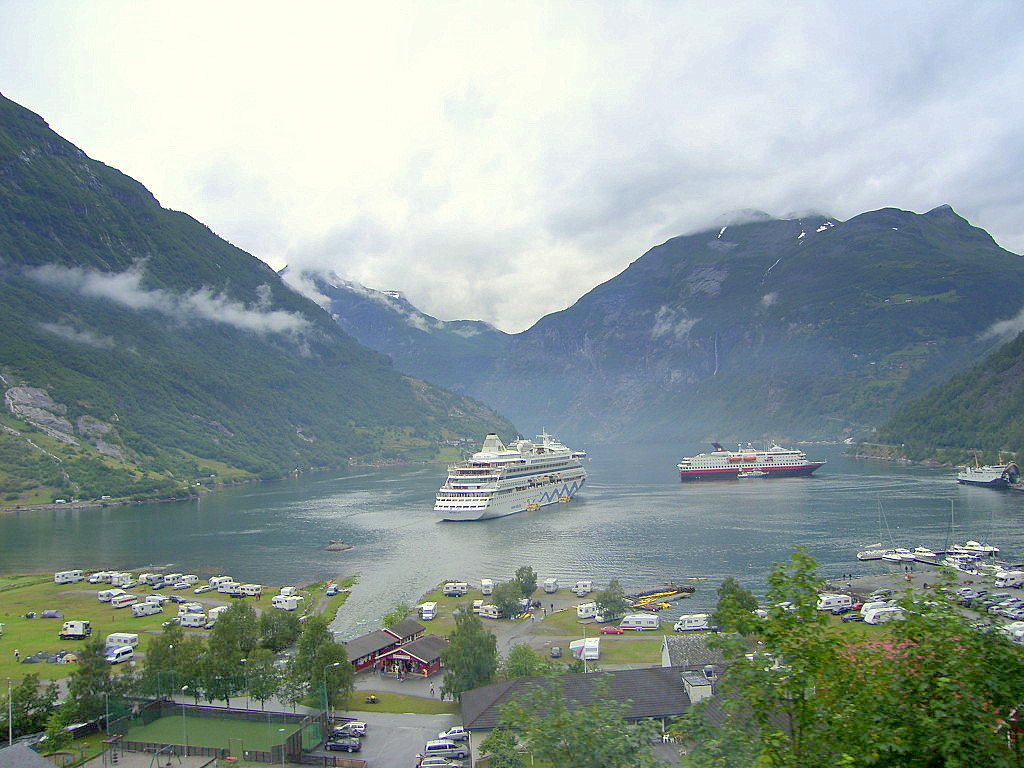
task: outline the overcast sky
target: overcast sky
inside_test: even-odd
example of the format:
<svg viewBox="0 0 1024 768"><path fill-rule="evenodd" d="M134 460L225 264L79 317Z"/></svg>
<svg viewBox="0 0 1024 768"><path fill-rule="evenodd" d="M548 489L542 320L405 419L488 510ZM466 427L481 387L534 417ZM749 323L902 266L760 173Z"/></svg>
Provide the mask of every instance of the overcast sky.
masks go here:
<svg viewBox="0 0 1024 768"><path fill-rule="evenodd" d="M547 313L564 308L660 241L715 224L726 212L753 207L778 216L813 210L844 219L886 205L922 212L946 202L1015 253L1024 251L1024 4L1008 2L507 2L311 3L0 0L0 92L43 116L55 130L94 157L140 180L167 207L185 211L270 265L329 269L372 288L401 290L419 308L443 319L485 319L508 331L522 330Z"/></svg>

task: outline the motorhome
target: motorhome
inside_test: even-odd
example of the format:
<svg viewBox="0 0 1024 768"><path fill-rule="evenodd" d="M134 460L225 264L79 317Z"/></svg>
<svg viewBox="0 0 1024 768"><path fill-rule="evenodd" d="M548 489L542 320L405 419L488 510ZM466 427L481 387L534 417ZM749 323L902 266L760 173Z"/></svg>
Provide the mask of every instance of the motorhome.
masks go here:
<svg viewBox="0 0 1024 768"><path fill-rule="evenodd" d="M174 584L180 581L183 575L184 574L178 573L168 573L163 576L163 583L169 586Z"/></svg>
<svg viewBox="0 0 1024 768"><path fill-rule="evenodd" d="M711 629L710 621L711 619L710 614L685 614L680 616L673 629L677 632L686 631L708 630Z"/></svg>
<svg viewBox="0 0 1024 768"><path fill-rule="evenodd" d="M227 582L234 581L230 576L214 576L209 579L208 583L215 588L219 588L220 585Z"/></svg>
<svg viewBox="0 0 1024 768"><path fill-rule="evenodd" d="M842 609L850 608L853 603L852 599L849 595L832 593L823 593L818 596L818 601L816 609L820 611Z"/></svg>
<svg viewBox="0 0 1024 768"><path fill-rule="evenodd" d="M446 596L452 596L459 597L468 593L469 589L468 583L460 582L450 582L443 585L442 594Z"/></svg>
<svg viewBox="0 0 1024 768"><path fill-rule="evenodd" d="M90 621L72 620L64 622L59 633L59 639L83 639L91 635L91 625Z"/></svg>
<svg viewBox="0 0 1024 768"><path fill-rule="evenodd" d="M131 606L131 616L138 618L157 614L163 612L162 606L153 602L143 602L141 603L137 603Z"/></svg>
<svg viewBox="0 0 1024 768"><path fill-rule="evenodd" d="M125 593L114 597L111 599L110 603L113 608L117 609L131 606L137 603L139 599L137 595Z"/></svg>
<svg viewBox="0 0 1024 768"><path fill-rule="evenodd" d="M111 586L120 587L128 586L133 583L133 574L129 572L119 572L117 573L112 573L110 579Z"/></svg>
<svg viewBox="0 0 1024 768"><path fill-rule="evenodd" d="M301 598L297 596L276 595L271 600L271 606L278 609L290 611L294 611L298 608Z"/></svg>
<svg viewBox="0 0 1024 768"><path fill-rule="evenodd" d="M557 592L559 588L557 579L553 578L548 578L544 580L543 586L544 592L550 594Z"/></svg>
<svg viewBox="0 0 1024 768"><path fill-rule="evenodd" d="M184 582L192 586L196 585L198 582L198 576L194 574L186 574L181 577L180 581Z"/></svg>
<svg viewBox="0 0 1024 768"><path fill-rule="evenodd" d="M998 571L995 575L995 587L999 588L1008 587L1019 587L1024 585L1024 571Z"/></svg>
<svg viewBox="0 0 1024 768"><path fill-rule="evenodd" d="M577 617L581 619L594 618L598 615L598 607L596 602L588 602L576 606Z"/></svg>
<svg viewBox="0 0 1024 768"><path fill-rule="evenodd" d="M179 613L178 616L180 626L185 627L200 628L204 627L209 622L205 613Z"/></svg>
<svg viewBox="0 0 1024 768"><path fill-rule="evenodd" d="M660 619L657 615L647 614L633 614L623 617L620 623L619 627L625 630L656 630L660 628Z"/></svg>
<svg viewBox="0 0 1024 768"><path fill-rule="evenodd" d="M280 588L280 596L287 597L292 597L297 595L297 589L292 586L284 586Z"/></svg>
<svg viewBox="0 0 1024 768"><path fill-rule="evenodd" d="M569 647L570 653L575 657L587 661L595 661L599 659L600 651L600 639L596 637L592 637L569 642Z"/></svg>
<svg viewBox="0 0 1024 768"><path fill-rule="evenodd" d="M262 591L262 586L258 584L243 584L238 591L247 596L260 596Z"/></svg>
<svg viewBox="0 0 1024 768"><path fill-rule="evenodd" d="M493 584L493 580L488 578L481 579L481 593L484 595L492 595L494 586Z"/></svg>
<svg viewBox="0 0 1024 768"><path fill-rule="evenodd" d="M472 610L474 614L479 614L484 603L483 599L473 600L472 606Z"/></svg>
<svg viewBox="0 0 1024 768"><path fill-rule="evenodd" d="M583 581L577 581L571 590L579 597L583 597L593 591L593 582L589 580L585 580Z"/></svg>
<svg viewBox="0 0 1024 768"><path fill-rule="evenodd" d="M138 578L138 583L141 584L152 585L158 583L163 583L163 577L161 574L149 573L141 573Z"/></svg>
<svg viewBox="0 0 1024 768"><path fill-rule="evenodd" d="M218 593L231 594L239 591L242 585L236 581L226 581L219 584L217 588Z"/></svg>
<svg viewBox="0 0 1024 768"><path fill-rule="evenodd" d="M109 664L115 664L130 660L134 657L134 650L131 646L126 645L114 648L107 652L104 658Z"/></svg>
<svg viewBox="0 0 1024 768"><path fill-rule="evenodd" d="M431 620L436 617L437 607L437 602L424 602L419 608L420 620Z"/></svg>
<svg viewBox="0 0 1024 768"><path fill-rule="evenodd" d="M892 606L873 608L864 614L864 622L868 624L877 624L894 620L899 620L904 618L904 614L901 608Z"/></svg>
<svg viewBox="0 0 1024 768"><path fill-rule="evenodd" d="M207 615L208 624L216 622L216 621L222 613L228 609L228 606L215 606L217 607L210 608Z"/></svg>
<svg viewBox="0 0 1024 768"><path fill-rule="evenodd" d="M109 583L112 575L116 572L108 571L97 571L88 577L87 581L92 584L105 583Z"/></svg>
<svg viewBox="0 0 1024 768"><path fill-rule="evenodd" d="M105 647L110 647L129 646L133 648L137 647L139 643L139 635L134 633L126 633L120 632L108 634L105 640Z"/></svg>
<svg viewBox="0 0 1024 768"><path fill-rule="evenodd" d="M102 590L97 593L97 597L100 602L110 602L115 597L126 593L125 590L118 588L112 589Z"/></svg>
<svg viewBox="0 0 1024 768"><path fill-rule="evenodd" d="M67 571L54 572L53 582L58 584L71 583L76 583L85 579L82 570L67 570Z"/></svg>
<svg viewBox="0 0 1024 768"><path fill-rule="evenodd" d="M480 618L499 619L500 617L500 613L498 609L495 605L487 604L489 605L482 605L479 612Z"/></svg>

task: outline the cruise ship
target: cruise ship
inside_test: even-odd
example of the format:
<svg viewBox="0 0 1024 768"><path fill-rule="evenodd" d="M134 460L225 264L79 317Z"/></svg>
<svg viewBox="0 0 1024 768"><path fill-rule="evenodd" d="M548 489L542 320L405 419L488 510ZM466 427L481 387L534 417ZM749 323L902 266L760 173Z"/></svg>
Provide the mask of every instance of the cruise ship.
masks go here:
<svg viewBox="0 0 1024 768"><path fill-rule="evenodd" d="M758 450L748 443L746 447L741 446L735 451L726 450L719 443L713 442L714 451L681 459L677 466L682 481L701 480L737 479L741 477L784 477L809 475L827 462L823 461L809 461L803 451L783 448L774 443L764 450Z"/></svg>
<svg viewBox="0 0 1024 768"><path fill-rule="evenodd" d="M481 449L469 459L449 467L447 478L437 494L434 510L440 514L442 520L463 521L488 519L536 509L555 503L568 501L582 488L587 476L580 460L586 456L585 452L573 451L545 432L535 441L519 439L506 448L496 434L487 434Z"/></svg>

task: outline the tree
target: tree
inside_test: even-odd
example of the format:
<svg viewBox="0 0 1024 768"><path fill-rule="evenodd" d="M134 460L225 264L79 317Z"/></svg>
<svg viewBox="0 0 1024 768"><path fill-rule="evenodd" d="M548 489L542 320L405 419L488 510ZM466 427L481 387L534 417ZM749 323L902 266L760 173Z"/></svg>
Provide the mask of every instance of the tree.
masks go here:
<svg viewBox="0 0 1024 768"><path fill-rule="evenodd" d="M712 615L712 622L723 631L730 632L737 632L746 635L754 631L758 624L757 619L753 612L758 608L757 598L748 590L742 587L734 577L730 576L724 579L717 592L718 600L716 609Z"/></svg>
<svg viewBox="0 0 1024 768"><path fill-rule="evenodd" d="M449 636L449 644L441 653L441 659L446 671L441 690L441 697L455 700L465 691L492 683L498 663L497 644L496 637L485 629L480 618L470 611L460 611L455 617L455 628Z"/></svg>
<svg viewBox="0 0 1024 768"><path fill-rule="evenodd" d="M105 659L104 644L101 638L93 637L87 641L80 655L80 660L70 675L66 705L69 717L85 721L97 719L105 714L107 696L120 693L111 675L111 666Z"/></svg>
<svg viewBox="0 0 1024 768"><path fill-rule="evenodd" d="M259 641L259 623L253 606L246 601L237 601L218 617L210 636L208 646L210 653L218 657L220 666L237 666L242 658L246 658L256 647Z"/></svg>
<svg viewBox="0 0 1024 768"><path fill-rule="evenodd" d="M481 752L489 757L487 763L489 768L522 768L525 764L522 755L516 750L517 740L513 732L500 728L496 728L489 733L480 746Z"/></svg>
<svg viewBox="0 0 1024 768"><path fill-rule="evenodd" d="M292 644L300 635L302 626L297 615L292 611L270 610L262 613L259 618L259 632L261 645L275 652L283 650Z"/></svg>
<svg viewBox="0 0 1024 768"><path fill-rule="evenodd" d="M321 691L326 691L328 697L341 703L346 702L353 687L353 669L343 645L335 642L329 628L328 619L321 615L307 617L297 643L296 653L289 667L289 676L296 684L305 685L308 694L315 695Z"/></svg>
<svg viewBox="0 0 1024 768"><path fill-rule="evenodd" d="M263 710L266 701L274 696L279 690L281 683L281 675L276 665L273 653L264 647L255 650L245 662L244 668L246 688L250 697L259 701Z"/></svg>
<svg viewBox="0 0 1024 768"><path fill-rule="evenodd" d="M53 753L61 750L72 742L72 734L65 728L75 719L74 707L66 704L52 710L46 722L44 747L46 753Z"/></svg>
<svg viewBox="0 0 1024 768"><path fill-rule="evenodd" d="M9 702L5 691L0 700L0 735L6 738L8 730L8 710L10 709L12 717L12 728L14 736L35 733L44 729L52 709L58 698L58 689L55 683L50 683L46 688L42 688L38 675L33 673L25 676L18 685L12 688Z"/></svg>
<svg viewBox="0 0 1024 768"><path fill-rule="evenodd" d="M522 589L518 581L513 581L502 583L496 586L493 591L491 596L492 602L498 610L500 616L505 617L511 617L517 615L521 612L520 600L522 599Z"/></svg>
<svg viewBox="0 0 1024 768"><path fill-rule="evenodd" d="M520 643L513 646L509 651L503 665L503 670L507 679L523 677L539 674L544 671L546 665L545 660L532 648L528 645Z"/></svg>
<svg viewBox="0 0 1024 768"><path fill-rule="evenodd" d="M139 691L145 695L160 697L170 695L178 691L183 683L181 673L185 635L179 624L172 624L163 630L162 634L151 637L146 645Z"/></svg>
<svg viewBox="0 0 1024 768"><path fill-rule="evenodd" d="M629 607L629 603L625 599L624 592L618 580L613 578L606 589L596 593L594 600L597 605L599 613L607 620L617 619L625 615Z"/></svg>
<svg viewBox="0 0 1024 768"><path fill-rule="evenodd" d="M408 603L402 602L393 608L390 612L386 613L382 619L382 626L388 629L406 618L410 610Z"/></svg>
<svg viewBox="0 0 1024 768"><path fill-rule="evenodd" d="M514 581L518 583L520 587L522 597L531 597L537 587L537 575L531 567L527 566L522 566L515 571Z"/></svg>
<svg viewBox="0 0 1024 768"><path fill-rule="evenodd" d="M646 768L655 764L651 748L657 727L653 721L628 722L625 718L630 706L627 702L610 699L608 680L599 678L593 682L594 688L591 703L583 705L565 696L561 682L555 679L528 686L526 692L500 709L499 727L516 730L526 749L539 761L560 768L592 768L596 766L611 768Z"/></svg>

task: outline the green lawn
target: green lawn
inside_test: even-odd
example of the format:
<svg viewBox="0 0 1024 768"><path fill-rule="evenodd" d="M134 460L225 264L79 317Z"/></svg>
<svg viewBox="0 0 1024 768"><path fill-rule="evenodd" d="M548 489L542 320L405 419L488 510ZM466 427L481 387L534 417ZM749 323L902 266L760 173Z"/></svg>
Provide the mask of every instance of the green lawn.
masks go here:
<svg viewBox="0 0 1024 768"><path fill-rule="evenodd" d="M238 719L210 718L190 715L186 709L185 716L167 715L148 724L130 728L124 736L127 740L174 744L182 744L186 741L190 745L225 748L231 750L233 755L240 755L244 749L268 750L273 746L283 743L287 736L296 730L296 724L276 719L268 715L268 720L253 721Z"/></svg>
<svg viewBox="0 0 1024 768"><path fill-rule="evenodd" d="M406 714L451 714L457 711L458 705L454 702L387 692L360 690L354 692L350 699L349 711L384 712ZM365 697L371 694L376 695L380 701L374 704L365 703Z"/></svg>

